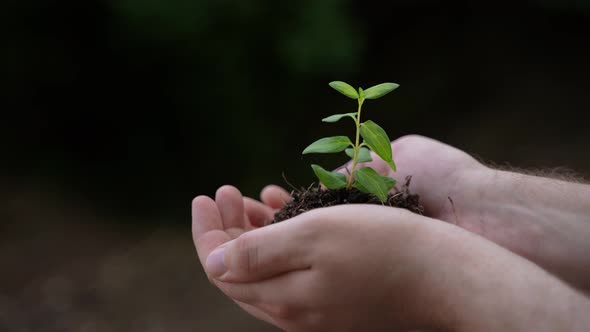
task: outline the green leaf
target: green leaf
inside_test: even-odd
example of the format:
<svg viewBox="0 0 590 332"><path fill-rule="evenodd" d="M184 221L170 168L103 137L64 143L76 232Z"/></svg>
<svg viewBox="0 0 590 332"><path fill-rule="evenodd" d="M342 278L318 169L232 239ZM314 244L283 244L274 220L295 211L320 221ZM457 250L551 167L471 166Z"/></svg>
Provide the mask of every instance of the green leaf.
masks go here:
<svg viewBox="0 0 590 332"><path fill-rule="evenodd" d="M377 85L365 90L365 98L368 99L376 99L381 97L398 88L399 86L398 84L394 83L383 83L378 85Z"/></svg>
<svg viewBox="0 0 590 332"><path fill-rule="evenodd" d="M388 191L392 189L395 185L396 184L396 180L390 177L386 176L381 176L382 181L384 182L389 189L388 190ZM353 185L353 187L364 193L371 193L371 192L357 181L355 181Z"/></svg>
<svg viewBox="0 0 590 332"><path fill-rule="evenodd" d="M392 189L395 185L397 182L396 180L390 177L386 176L382 176L382 179L385 183L388 188L389 188L388 191Z"/></svg>
<svg viewBox="0 0 590 332"><path fill-rule="evenodd" d="M332 115L321 120L324 122L328 122L331 123L336 122L343 118L344 117L351 117L352 119L356 121L356 117L357 113L355 112L351 113L341 114L338 114Z"/></svg>
<svg viewBox="0 0 590 332"><path fill-rule="evenodd" d="M367 148L361 147L359 151L359 154L357 158L357 162L361 163L365 162L369 162L373 160L371 156L370 152ZM354 150L353 148L349 148L345 150L345 152L350 158L354 158Z"/></svg>
<svg viewBox="0 0 590 332"><path fill-rule="evenodd" d="M366 95L364 90L360 87L358 89L359 96L359 100L360 98L361 100L366 98Z"/></svg>
<svg viewBox="0 0 590 332"><path fill-rule="evenodd" d="M358 180L355 180L353 187L364 193L370 194L371 192L366 188L359 183Z"/></svg>
<svg viewBox="0 0 590 332"><path fill-rule="evenodd" d="M381 127L374 122L369 120L361 124L360 131L364 141L367 145L372 150L382 159L396 172L396 166L392 158L391 142L386 133Z"/></svg>
<svg viewBox="0 0 590 332"><path fill-rule="evenodd" d="M334 153L343 151L350 146L354 146L353 145L349 138L345 136L336 136L332 137L324 138L318 140L311 144L304 150L302 154L315 153Z"/></svg>
<svg viewBox="0 0 590 332"><path fill-rule="evenodd" d="M330 189L341 189L347 186L347 180L345 175L341 173L331 172L326 170L320 166L312 164L311 166L314 172L320 181L323 185Z"/></svg>
<svg viewBox="0 0 590 332"><path fill-rule="evenodd" d="M393 187L392 182L393 179L379 175L376 171L369 167L365 167L355 171L355 187L361 191L370 193L374 195L378 198L384 203L387 199L389 190Z"/></svg>
<svg viewBox="0 0 590 332"><path fill-rule="evenodd" d="M334 81L329 83L330 87L331 87L346 96L353 99L358 99L359 97L358 93L357 92L353 87L346 83L341 81Z"/></svg>

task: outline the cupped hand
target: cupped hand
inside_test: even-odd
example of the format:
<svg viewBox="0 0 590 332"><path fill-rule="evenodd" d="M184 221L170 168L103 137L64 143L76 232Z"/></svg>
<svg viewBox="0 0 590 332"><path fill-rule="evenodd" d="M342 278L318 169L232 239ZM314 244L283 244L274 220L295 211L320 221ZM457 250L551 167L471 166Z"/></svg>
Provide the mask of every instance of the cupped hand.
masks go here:
<svg viewBox="0 0 590 332"><path fill-rule="evenodd" d="M208 275L217 287L256 316L287 331L371 331L434 327L431 311L419 305L430 302L433 294L426 285L425 279L441 273L436 267L435 249L427 249L437 242L422 239L424 224L436 222L403 210L378 206L350 205L314 210L285 222L243 232L249 218L240 194L235 188L223 187L215 202L202 196L194 202L194 235L198 253ZM272 209L256 204L257 210ZM242 223L236 221L240 215Z"/></svg>
<svg viewBox="0 0 590 332"><path fill-rule="evenodd" d="M313 210L281 223L259 228L252 226L243 198L236 188L225 186L217 192L216 202L202 195L193 202L193 233L199 257L210 280L227 295L254 316L287 331L388 331L418 329L457 331L501 330L516 331L531 329L538 331L582 330L590 324L586 318L590 304L588 300L535 265L489 242L453 226L400 209L367 205L344 205ZM257 208L271 212L271 207L256 203Z"/></svg>
<svg viewBox="0 0 590 332"><path fill-rule="evenodd" d="M283 200L288 198L288 194L281 188L274 186L267 187L261 194L264 203L245 197L233 186L223 186L217 190L214 200L206 196L197 196L192 203L192 236L201 262L204 267L207 259L214 249L238 237L245 232L255 229L268 223L273 218L274 210L278 208L284 204ZM242 308L259 319L272 323L272 319L259 310L247 304L236 301ZM210 279L214 284L214 280Z"/></svg>

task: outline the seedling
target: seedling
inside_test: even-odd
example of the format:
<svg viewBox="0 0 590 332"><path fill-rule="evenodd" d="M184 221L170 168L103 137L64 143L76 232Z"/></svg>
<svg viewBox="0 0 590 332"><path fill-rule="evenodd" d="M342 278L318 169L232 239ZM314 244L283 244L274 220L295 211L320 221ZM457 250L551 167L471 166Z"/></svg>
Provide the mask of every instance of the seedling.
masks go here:
<svg viewBox="0 0 590 332"><path fill-rule="evenodd" d="M343 151L353 160L348 180L345 175L337 172L330 172L318 165L312 164L311 167L321 183L329 189L350 189L355 188L362 192L375 195L382 203L387 200L389 190L393 188L396 182L393 178L379 175L376 171L369 167L357 168L358 163L372 161L370 149L388 164L392 170L396 172L396 166L393 160L390 140L385 131L381 127L371 120L361 122L361 114L363 103L368 99L377 99L398 88L399 84L391 83L383 83L364 90L359 87L358 91L348 84L340 81L335 81L328 84L335 90L352 99L356 99L358 103L357 112L353 113L337 114L324 118L323 122L333 123L345 118L351 118L356 124L356 138L354 143L346 136L336 136L319 139L304 149L303 154L316 153L338 153ZM362 136L364 142L359 142Z"/></svg>

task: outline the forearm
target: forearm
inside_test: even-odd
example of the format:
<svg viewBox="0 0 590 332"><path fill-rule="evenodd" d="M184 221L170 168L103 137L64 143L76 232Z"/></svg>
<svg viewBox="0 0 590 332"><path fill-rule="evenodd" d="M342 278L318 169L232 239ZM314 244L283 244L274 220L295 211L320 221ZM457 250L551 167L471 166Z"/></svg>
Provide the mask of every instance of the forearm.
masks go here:
<svg viewBox="0 0 590 332"><path fill-rule="evenodd" d="M590 290L590 198L590 186L510 172L493 170L483 198L480 203L479 215L484 220L486 225L496 225L491 229L483 230L485 236L534 262L580 289Z"/></svg>
<svg viewBox="0 0 590 332"><path fill-rule="evenodd" d="M454 331L587 331L590 326L590 301L565 284L528 261L501 248L492 243L462 231L446 231L447 224L441 227L429 236L434 246L431 250L439 250L435 262L428 262L438 267L431 281L430 292L434 297L431 302L438 305L438 326L443 330Z"/></svg>

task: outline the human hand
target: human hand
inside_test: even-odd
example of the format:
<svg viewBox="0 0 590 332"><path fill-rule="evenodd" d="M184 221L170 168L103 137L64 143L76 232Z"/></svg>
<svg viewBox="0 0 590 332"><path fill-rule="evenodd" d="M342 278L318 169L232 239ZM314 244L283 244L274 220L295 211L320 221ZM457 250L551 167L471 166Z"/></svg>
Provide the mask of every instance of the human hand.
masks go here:
<svg viewBox="0 0 590 332"><path fill-rule="evenodd" d="M473 210L477 208L477 192L489 176L487 168L465 152L435 140L426 137L415 135L401 137L391 143L394 159L397 165L397 173L393 171L381 158L372 153L373 161L359 164L358 168L370 166L382 175L390 176L397 180L397 186L404 184L407 177L412 176L410 189L412 193L420 195L420 201L425 209L425 215L452 223L456 223L457 219L463 219L471 216ZM351 161L337 170L342 173L348 175L348 170L351 166ZM454 211L450 202L449 197L462 208Z"/></svg>
<svg viewBox="0 0 590 332"><path fill-rule="evenodd" d="M483 208L481 203L482 197L489 188L493 177L493 170L485 166L466 153L448 145L426 137L415 135L401 137L392 143L392 147L394 159L397 165L397 172L393 172L390 166L372 152L373 162L361 163L357 167L371 167L381 174L395 178L398 182L398 186L404 183L406 176L412 176L410 189L412 193L420 195L420 202L424 207L426 216L452 223L493 240L510 249L523 245L526 239L520 238L518 244L509 242L502 236L493 232L499 228L494 225L486 226L481 218ZM266 199L275 202L274 209L280 208L288 200L288 194L276 186L269 186L262 192L266 194ZM245 207L251 213L261 213L262 205L254 205ZM352 166L350 162L337 169L342 173L348 175L348 169ZM455 203L454 207L449 198Z"/></svg>
<svg viewBox="0 0 590 332"><path fill-rule="evenodd" d="M388 175L398 180L398 186L408 176L412 175L411 192L419 195L427 216L449 222L486 238L536 263L581 289L590 290L590 262L586 253L589 247L586 240L590 231L587 221L590 192L590 187L492 169L482 164L464 152L443 143L422 136L410 135L392 142L393 155L399 170L394 173L386 163L373 154L373 161L358 166L370 166L383 175ZM338 170L347 175L346 167L350 167L350 163ZM281 192L275 187L270 196Z"/></svg>
<svg viewBox="0 0 590 332"><path fill-rule="evenodd" d="M586 324L580 317L588 307L587 301L532 264L490 243L452 226L399 209L364 205L349 205L313 210L285 222L247 232L213 250L197 240L196 245L202 264L214 284L253 315L287 331L365 331L423 329L437 329L453 331L492 330L518 331L528 327L538 330L562 330ZM232 215L244 215L239 192L232 188L223 190L229 197L216 203L209 199L196 198L194 208L194 237L199 240L217 229L206 229L208 225L226 224L216 209L234 209ZM550 294L552 301L542 301L546 294ZM504 304L511 303L518 311Z"/></svg>
<svg viewBox="0 0 590 332"><path fill-rule="evenodd" d="M214 284L256 316L288 331L313 331L327 329L341 331L352 330L389 331L394 328L434 327L428 310L422 307L415 309L413 304L424 302L432 294L427 287L416 284L425 276L436 275L435 266L420 256L428 246L417 245L422 220L428 219L403 210L372 206L346 206L312 211L289 221L247 232L232 241L229 235L210 241L223 225L227 224L216 210L233 210L222 214L231 216L246 215L240 203L241 196L235 188L224 187L217 203L204 197L196 198L193 206L195 243L202 263ZM224 275L219 260L223 258L230 271ZM222 245L213 252L213 242ZM227 251L222 257L218 255L222 247ZM353 215L364 216L361 220Z"/></svg>
<svg viewBox="0 0 590 332"><path fill-rule="evenodd" d="M387 164L373 153L373 162L359 163L358 168L370 166L382 175L386 175L395 178L398 182L398 186L404 183L406 176L412 176L410 191L419 195L427 216L453 223L464 220L468 222L478 213L479 203L484 187L492 176L491 170L466 153L448 145L426 137L415 135L401 137L392 143L393 156L397 165L397 172L393 172ZM278 186L271 185L262 190L262 195L266 201L273 203L272 209L279 209L290 199L289 194ZM261 214L263 209L268 213L268 208L261 205L246 206L247 212ZM347 175L352 162L350 162L336 170ZM449 197L456 203L458 207L454 212ZM471 225L461 224L466 228Z"/></svg>
<svg viewBox="0 0 590 332"><path fill-rule="evenodd" d="M214 200L206 196L197 196L192 203L192 236L201 262L204 267L209 255L214 249L246 232L267 224L273 217L274 210L284 204L283 200L287 194L280 187L270 186L261 192L262 203L246 197L242 197L241 193L235 188L230 186L225 186L218 189ZM258 309L247 304L234 301L247 312L260 319L272 323L272 319ZM209 279L214 284L215 280Z"/></svg>
<svg viewBox="0 0 590 332"><path fill-rule="evenodd" d="M419 194L427 216L449 222L486 238L535 263L580 289L590 293L590 260L587 255L590 245L587 240L590 235L590 186L581 184L493 169L482 164L464 152L445 144L425 137L412 135L403 137L392 143L393 156L398 166L398 172L393 173L386 163L376 156L367 165L400 181L412 174L411 192Z"/></svg>

